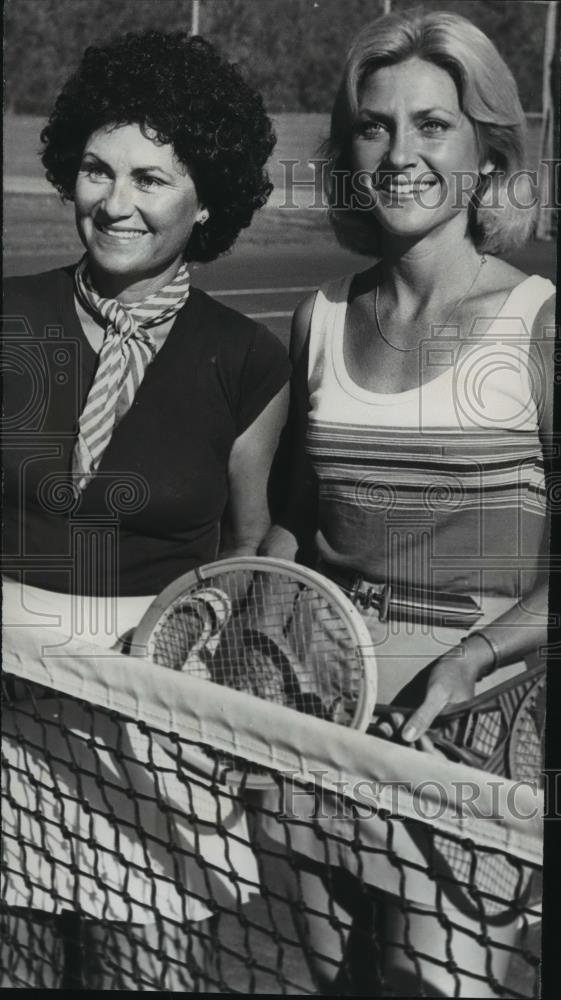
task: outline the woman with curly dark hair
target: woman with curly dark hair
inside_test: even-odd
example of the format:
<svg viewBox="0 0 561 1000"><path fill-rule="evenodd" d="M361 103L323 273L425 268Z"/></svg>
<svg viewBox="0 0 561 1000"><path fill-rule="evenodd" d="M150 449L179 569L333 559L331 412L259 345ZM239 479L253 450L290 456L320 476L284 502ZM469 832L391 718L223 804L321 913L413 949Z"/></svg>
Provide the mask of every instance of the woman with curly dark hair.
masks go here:
<svg viewBox="0 0 561 1000"><path fill-rule="evenodd" d="M289 365L283 347L269 331L190 286L189 266L226 252L272 190L264 167L276 140L259 95L201 37L152 32L122 36L105 46L90 48L64 87L42 134L46 174L63 198L74 202L77 229L86 251L79 264L6 282L5 314L22 318L26 335L9 349L16 352L6 390L6 413L15 443L6 456L4 622L8 626L57 621L57 633L81 637L109 649L135 626L155 594L181 574L222 555L254 555L268 527L267 484L271 461L285 417ZM119 849L133 862L121 871L117 854L106 874L93 859L89 886L83 847L79 877L51 859L49 878L57 890L50 900L41 879L41 859L28 844L24 859L16 839L4 898L11 910L8 938L16 943L35 913L37 929L34 957L12 970L4 985L57 986L55 922L45 928L45 912L79 899L78 911L87 918L82 939L95 956L86 985L106 989L191 989L204 983L205 955L216 930L204 897L204 880L192 856L200 852L210 860L222 897L244 901L248 894L228 878L233 866L255 884L258 877L240 813L226 866L223 838L211 832L182 855L181 871L172 853L151 860L160 880L143 867L143 849L124 826ZM30 376L38 355L48 386L29 436ZM169 841L168 818L152 817L150 835ZM103 842L105 816L96 815L87 835ZM55 821L58 803L45 792L40 808ZM72 549L72 527L79 516L80 544ZM92 881L111 885L112 893L91 888ZM79 596L81 625L72 612ZM112 545L106 545L108 525L113 525ZM25 922L17 917L17 906L26 909Z"/></svg>

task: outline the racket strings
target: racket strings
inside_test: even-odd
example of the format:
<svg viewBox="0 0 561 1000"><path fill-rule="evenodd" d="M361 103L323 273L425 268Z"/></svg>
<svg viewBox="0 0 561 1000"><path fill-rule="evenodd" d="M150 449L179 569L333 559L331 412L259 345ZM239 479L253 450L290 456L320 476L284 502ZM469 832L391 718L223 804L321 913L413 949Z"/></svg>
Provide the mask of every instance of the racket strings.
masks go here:
<svg viewBox="0 0 561 1000"><path fill-rule="evenodd" d="M204 632L204 620L197 609L186 607L181 607L173 610L166 621L166 629L161 629L155 637L152 652L153 659L158 664L176 670L181 670L189 655L201 638ZM202 668L200 672L206 677L206 669Z"/></svg>
<svg viewBox="0 0 561 1000"><path fill-rule="evenodd" d="M545 733L546 685L545 678L543 674L529 689L519 707L514 719L509 750L509 766L512 776L521 781L535 781L539 779L543 785L542 771L545 757Z"/></svg>
<svg viewBox="0 0 561 1000"><path fill-rule="evenodd" d="M469 713L444 723L440 728L431 730L431 736L437 746L476 766L494 769L495 765L502 773L504 769L501 763L501 748L508 730L502 712L498 709L488 709L482 711Z"/></svg>
<svg viewBox="0 0 561 1000"><path fill-rule="evenodd" d="M162 610L146 643L146 651L156 663L321 719L353 727L362 707L365 673L364 660L358 647L355 634L334 602L312 584L296 579L287 572L267 572L238 566L230 571L206 572L202 580L195 579ZM242 782L262 774L262 767L238 759L231 753L200 752L199 763L205 771L204 758L219 772Z"/></svg>
<svg viewBox="0 0 561 1000"><path fill-rule="evenodd" d="M454 901L464 913L473 918L480 915L490 922L501 922L505 917L505 900L519 901L521 905L527 905L532 886L533 873L505 855L481 853L466 847L460 842L435 832L431 854L431 861L445 896L454 897Z"/></svg>
<svg viewBox="0 0 561 1000"><path fill-rule="evenodd" d="M245 574L238 570L235 574L221 574L199 586L170 606L155 628L149 646L150 654L158 664L185 671L315 716L351 725L362 689L363 673L354 638L339 612L314 588L282 577L249 571ZM215 613L219 594L223 594L222 603L232 609L227 616Z"/></svg>

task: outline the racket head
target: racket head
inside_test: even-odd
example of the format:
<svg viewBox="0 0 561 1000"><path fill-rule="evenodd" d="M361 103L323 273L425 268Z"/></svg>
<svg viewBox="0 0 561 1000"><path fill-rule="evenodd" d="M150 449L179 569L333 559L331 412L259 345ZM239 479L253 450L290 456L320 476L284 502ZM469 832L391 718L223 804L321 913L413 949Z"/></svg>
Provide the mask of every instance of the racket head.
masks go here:
<svg viewBox="0 0 561 1000"><path fill-rule="evenodd" d="M433 721L427 734L437 749L453 760L516 780L532 781L542 784L544 754L546 666L538 666L521 672L467 701L449 704ZM386 705L377 704L375 711L375 720L369 730L375 735L398 739L405 720L416 710L410 706Z"/></svg>
<svg viewBox="0 0 561 1000"><path fill-rule="evenodd" d="M510 775L516 781L534 781L539 773L541 779L540 783L543 787L543 770L545 759L546 682L546 668L536 668L538 672L531 680L513 719L508 747L508 764Z"/></svg>
<svg viewBox="0 0 561 1000"><path fill-rule="evenodd" d="M539 666L523 671L466 702L446 707L436 721L435 732L463 748L468 755L467 762L488 771L505 776L511 780L526 780L543 784L545 713L545 691L546 673L545 666Z"/></svg>
<svg viewBox="0 0 561 1000"><path fill-rule="evenodd" d="M262 557L242 557L210 563L178 578L158 596L142 618L132 638L131 653L172 668L277 704L362 731L368 727L376 698L377 674L371 639L361 615L339 588L320 574L285 560ZM233 760L224 755L219 778L236 784L242 779ZM250 787L270 787L272 779L268 775L248 773L244 765L243 781ZM216 777L216 763L208 755L209 773ZM208 617L214 621L214 628L209 636ZM196 751L198 768L205 755ZM205 603L210 604L210 615L203 610Z"/></svg>

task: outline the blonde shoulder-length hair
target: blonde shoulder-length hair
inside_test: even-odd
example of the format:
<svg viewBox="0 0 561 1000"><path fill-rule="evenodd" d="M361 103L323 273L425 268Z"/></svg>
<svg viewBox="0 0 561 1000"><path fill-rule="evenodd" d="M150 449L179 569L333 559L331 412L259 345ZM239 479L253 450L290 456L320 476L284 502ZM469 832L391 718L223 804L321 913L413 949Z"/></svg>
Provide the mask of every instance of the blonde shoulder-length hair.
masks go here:
<svg viewBox="0 0 561 1000"><path fill-rule="evenodd" d="M537 203L534 183L525 163L525 118L513 76L489 38L466 18L448 12L426 13L408 10L405 14L391 14L366 25L351 46L332 112L330 136L323 148L328 159L327 188L330 221L340 243L356 252L374 256L381 256L380 231L372 213L353 206L351 144L359 107L361 89L366 78L378 68L416 57L431 62L447 71L455 82L463 112L472 121L483 156L494 164L493 171L478 177L468 208L469 232L478 250L494 253L508 252L525 243L534 229Z"/></svg>

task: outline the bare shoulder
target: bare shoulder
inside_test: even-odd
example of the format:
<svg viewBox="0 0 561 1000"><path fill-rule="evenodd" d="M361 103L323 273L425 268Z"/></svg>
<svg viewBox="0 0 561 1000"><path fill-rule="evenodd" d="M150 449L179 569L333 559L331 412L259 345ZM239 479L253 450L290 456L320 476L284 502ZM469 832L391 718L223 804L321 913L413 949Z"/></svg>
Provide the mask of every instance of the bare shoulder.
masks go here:
<svg viewBox="0 0 561 1000"><path fill-rule="evenodd" d="M297 361L305 347L310 330L312 316L318 292L316 291L301 301L296 309L292 320L290 353L293 364ZM377 281L377 265L373 265L364 271L357 274L342 276L341 280L344 284L347 301L350 307L354 299L370 292Z"/></svg>
<svg viewBox="0 0 561 1000"><path fill-rule="evenodd" d="M542 304L535 318L533 326L533 331L538 332L546 329L551 332L551 336L553 339L556 320L556 294L554 291Z"/></svg>
<svg viewBox="0 0 561 1000"><path fill-rule="evenodd" d="M533 355L539 357L550 378L554 377L555 362L556 306L556 295L554 293L543 302L536 315L531 329L531 347Z"/></svg>
<svg viewBox="0 0 561 1000"><path fill-rule="evenodd" d="M489 258L493 261L490 276L492 280L489 292L493 293L493 284L495 293L500 292L503 296L507 295L525 280L529 275L505 261L495 258ZM554 290L544 301L539 308L532 323L532 340L538 340L545 344L550 342L553 346L556 315L556 295Z"/></svg>
<svg viewBox="0 0 561 1000"><path fill-rule="evenodd" d="M310 328L312 315L317 293L315 292L301 301L296 309L292 320L290 350L290 354L293 364L298 360L304 349Z"/></svg>
<svg viewBox="0 0 561 1000"><path fill-rule="evenodd" d="M554 292L543 302L536 315L531 329L530 351L534 366L535 372L538 377L536 381L536 390L541 389L541 397L538 406L540 429L542 440L547 441L549 447L554 430L553 413L553 387L557 378L555 345L556 341L556 297Z"/></svg>

